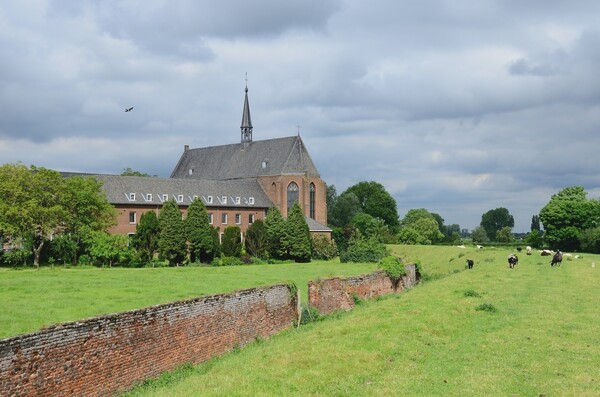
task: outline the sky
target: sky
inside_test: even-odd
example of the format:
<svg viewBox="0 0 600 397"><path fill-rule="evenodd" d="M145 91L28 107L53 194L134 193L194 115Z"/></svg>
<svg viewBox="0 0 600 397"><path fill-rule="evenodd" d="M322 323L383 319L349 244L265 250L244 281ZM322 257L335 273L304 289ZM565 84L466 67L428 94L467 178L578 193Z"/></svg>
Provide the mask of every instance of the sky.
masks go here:
<svg viewBox="0 0 600 397"><path fill-rule="evenodd" d="M300 134L323 179L340 193L360 181L379 181L396 200L401 219L412 208L424 208L467 230L479 225L483 213L503 206L515 217L515 232L529 232L532 218L562 188L583 185L590 199L600 198L600 1L554 0L421 0L417 1L303 0L127 0L115 1L2 0L0 8L0 164L21 163L63 171L119 174L126 168L168 178L187 144L190 148L239 143L244 90L248 86L254 141Z"/></svg>

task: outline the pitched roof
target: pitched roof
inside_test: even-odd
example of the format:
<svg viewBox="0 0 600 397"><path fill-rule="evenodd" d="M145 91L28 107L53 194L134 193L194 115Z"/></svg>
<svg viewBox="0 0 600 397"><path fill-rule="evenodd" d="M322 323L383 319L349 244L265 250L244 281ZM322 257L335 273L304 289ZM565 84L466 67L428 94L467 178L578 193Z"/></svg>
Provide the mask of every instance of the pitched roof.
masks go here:
<svg viewBox="0 0 600 397"><path fill-rule="evenodd" d="M319 174L300 136L294 136L267 140L247 142L244 146L242 143L184 150L179 162L171 174L171 178L187 178L213 180L226 180L252 178L263 176L289 174L305 174L318 177Z"/></svg>
<svg viewBox="0 0 600 397"><path fill-rule="evenodd" d="M305 217L306 222L309 228L309 231L314 232L332 232L332 229L324 225L309 217Z"/></svg>
<svg viewBox="0 0 600 397"><path fill-rule="evenodd" d="M102 188L111 204L144 205L161 205L165 194L169 200L174 199L181 205L188 206L194 199L194 195L202 199L206 207L266 208L274 206L256 179L245 179L228 181L169 179L150 177L124 176L113 175L92 175L103 183Z"/></svg>

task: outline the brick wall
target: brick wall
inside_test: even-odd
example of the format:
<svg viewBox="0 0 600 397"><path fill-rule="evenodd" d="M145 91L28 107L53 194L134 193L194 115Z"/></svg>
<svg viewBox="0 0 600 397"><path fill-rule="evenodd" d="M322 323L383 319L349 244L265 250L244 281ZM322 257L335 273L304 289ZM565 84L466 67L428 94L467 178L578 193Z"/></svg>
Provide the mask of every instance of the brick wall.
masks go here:
<svg viewBox="0 0 600 397"><path fill-rule="evenodd" d="M0 395L5 396L104 396L128 389L135 383L158 375L185 363L199 363L260 338L265 338L291 326L298 317L298 295L292 296L287 285L242 290L234 293L204 297L89 319L84 321L61 324L44 329L38 332L0 340Z"/></svg>
<svg viewBox="0 0 600 397"><path fill-rule="evenodd" d="M316 281L310 281L308 287L309 306L316 309L322 314L328 314L338 310L351 310L355 304L354 297L366 300L382 295L401 291L412 286L416 283L416 269L414 264L407 264L405 267L407 274L398 285L396 291L392 282L382 270L366 275L343 278L338 277L334 278Z"/></svg>

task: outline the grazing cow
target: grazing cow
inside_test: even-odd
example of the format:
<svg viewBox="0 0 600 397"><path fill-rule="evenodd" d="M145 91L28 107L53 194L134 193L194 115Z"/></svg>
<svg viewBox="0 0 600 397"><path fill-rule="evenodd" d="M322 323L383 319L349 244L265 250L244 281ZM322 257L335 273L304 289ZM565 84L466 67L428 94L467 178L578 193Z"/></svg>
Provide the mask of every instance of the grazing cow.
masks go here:
<svg viewBox="0 0 600 397"><path fill-rule="evenodd" d="M532 253L532 248L531 246L527 246L526 249L526 253L527 255L531 255Z"/></svg>
<svg viewBox="0 0 600 397"><path fill-rule="evenodd" d="M468 269L472 269L474 265L474 261L471 259L466 259Z"/></svg>
<svg viewBox="0 0 600 397"><path fill-rule="evenodd" d="M560 266L562 261L563 256L559 249L554 256L551 262L551 266L558 265L556 266Z"/></svg>
<svg viewBox="0 0 600 397"><path fill-rule="evenodd" d="M508 264L511 269L513 269L518 263L518 259L517 255L513 254L510 254L508 257Z"/></svg>

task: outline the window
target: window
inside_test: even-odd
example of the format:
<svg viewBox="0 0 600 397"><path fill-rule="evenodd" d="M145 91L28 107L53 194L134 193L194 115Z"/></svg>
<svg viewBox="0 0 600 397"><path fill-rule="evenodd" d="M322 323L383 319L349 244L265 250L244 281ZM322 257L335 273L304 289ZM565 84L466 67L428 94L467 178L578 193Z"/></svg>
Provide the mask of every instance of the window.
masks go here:
<svg viewBox="0 0 600 397"><path fill-rule="evenodd" d="M134 211L130 211L129 214L129 223L131 224L135 224L136 222L136 212Z"/></svg>
<svg viewBox="0 0 600 397"><path fill-rule="evenodd" d="M153 199L152 194L148 193L147 195L146 193L145 199L147 202L151 202Z"/></svg>
<svg viewBox="0 0 600 397"><path fill-rule="evenodd" d="M222 196L220 201L221 201L222 204L227 204L227 198L226 196Z"/></svg>
<svg viewBox="0 0 600 397"><path fill-rule="evenodd" d="M239 225L240 223L241 225L241 214L237 213L235 215L235 223Z"/></svg>
<svg viewBox="0 0 600 397"><path fill-rule="evenodd" d="M234 199L234 203L239 205L241 202L241 198L239 197L235 197Z"/></svg>
<svg viewBox="0 0 600 397"><path fill-rule="evenodd" d="M251 224L254 222L254 214L249 214L248 219L248 223Z"/></svg>
<svg viewBox="0 0 600 397"><path fill-rule="evenodd" d="M193 175L193 171L195 171L193 169L189 169L188 172L188 173L190 176Z"/></svg>
<svg viewBox="0 0 600 397"><path fill-rule="evenodd" d="M129 193L129 201L135 201L136 199L136 194L134 193Z"/></svg>
<svg viewBox="0 0 600 397"><path fill-rule="evenodd" d="M262 162L261 167L264 169L267 167L268 163L266 160Z"/></svg>
<svg viewBox="0 0 600 397"><path fill-rule="evenodd" d="M168 200L168 194L162 194L161 202L169 201Z"/></svg>
<svg viewBox="0 0 600 397"><path fill-rule="evenodd" d="M193 195L192 200L192 201L196 201L194 200L198 199L198 195Z"/></svg>
<svg viewBox="0 0 600 397"><path fill-rule="evenodd" d="M177 201L178 203L182 203L183 201L183 197L185 196L181 195L178 195L177 197Z"/></svg>
<svg viewBox="0 0 600 397"><path fill-rule="evenodd" d="M315 199L316 191L314 183L311 183L309 189L309 217L313 219L315 219Z"/></svg>
<svg viewBox="0 0 600 397"><path fill-rule="evenodd" d="M287 210L288 214L291 209L295 203L298 203L299 191L298 186L295 182L291 182L288 186L287 191Z"/></svg>
<svg viewBox="0 0 600 397"><path fill-rule="evenodd" d="M225 213L223 213L221 219L222 217L221 223L223 224L227 224L227 214Z"/></svg>
<svg viewBox="0 0 600 397"><path fill-rule="evenodd" d="M211 213L206 214L208 215L208 220L209 224L211 224L212 226L213 222L213 214Z"/></svg>
<svg viewBox="0 0 600 397"><path fill-rule="evenodd" d="M248 199L248 203L251 205L254 205L254 197L249 197Z"/></svg>
<svg viewBox="0 0 600 397"><path fill-rule="evenodd" d="M208 196L206 200L206 201L208 204L212 204L213 202L213 196Z"/></svg>

